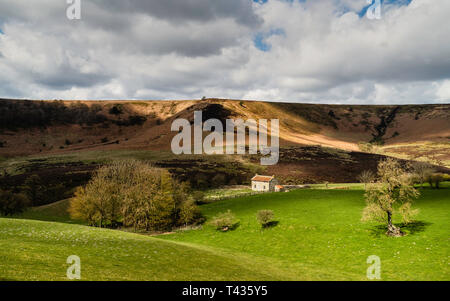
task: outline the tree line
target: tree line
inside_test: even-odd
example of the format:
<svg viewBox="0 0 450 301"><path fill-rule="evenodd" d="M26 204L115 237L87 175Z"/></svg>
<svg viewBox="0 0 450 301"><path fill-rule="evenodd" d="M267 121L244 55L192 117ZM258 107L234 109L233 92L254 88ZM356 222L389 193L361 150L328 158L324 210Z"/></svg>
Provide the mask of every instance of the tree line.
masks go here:
<svg viewBox="0 0 450 301"><path fill-rule="evenodd" d="M114 109L120 105L113 106L107 114L103 113L101 104L93 104L89 106L80 102L74 102L67 106L62 100L46 101L16 100L0 100L0 128L9 129L40 127L63 124L85 124L89 125L101 123L108 121L108 120L120 126L142 125L147 119L145 116L135 115L131 115L124 119L114 120L110 120L107 115L118 115L124 113L121 111L117 114Z"/></svg>

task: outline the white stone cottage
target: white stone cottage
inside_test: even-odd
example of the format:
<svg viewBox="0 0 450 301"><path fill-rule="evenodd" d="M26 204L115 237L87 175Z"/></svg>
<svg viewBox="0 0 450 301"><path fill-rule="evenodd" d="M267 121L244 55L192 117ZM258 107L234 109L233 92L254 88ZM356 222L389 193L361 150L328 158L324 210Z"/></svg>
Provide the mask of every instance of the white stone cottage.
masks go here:
<svg viewBox="0 0 450 301"><path fill-rule="evenodd" d="M260 175L256 174L251 180L251 184L252 188L253 191L266 192L276 191L275 190L275 186L278 185L278 181L275 178L275 176L268 176Z"/></svg>

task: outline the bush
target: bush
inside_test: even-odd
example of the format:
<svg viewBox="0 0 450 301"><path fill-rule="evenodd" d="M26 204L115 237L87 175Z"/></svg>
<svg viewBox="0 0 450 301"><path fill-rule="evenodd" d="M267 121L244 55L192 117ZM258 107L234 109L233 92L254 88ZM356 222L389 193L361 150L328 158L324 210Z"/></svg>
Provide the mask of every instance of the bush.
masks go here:
<svg viewBox="0 0 450 301"><path fill-rule="evenodd" d="M204 202L205 194L201 191L196 191L192 193L192 196L196 204L202 204Z"/></svg>
<svg viewBox="0 0 450 301"><path fill-rule="evenodd" d="M124 120L120 120L114 121L114 123L120 126L127 126L140 125L144 124L147 119L145 116L133 115L131 116L129 116L128 119Z"/></svg>
<svg viewBox="0 0 450 301"><path fill-rule="evenodd" d="M431 189L432 188L434 184L434 188L439 189L440 185L441 182L444 181L445 175L440 173L432 173L434 174L429 174L426 176L426 180L429 184Z"/></svg>
<svg viewBox="0 0 450 301"><path fill-rule="evenodd" d="M185 226L189 224L200 224L204 222L204 218L201 213L199 209L196 205L194 200L189 200L187 201L182 203L180 207L179 214L179 222Z"/></svg>
<svg viewBox="0 0 450 301"><path fill-rule="evenodd" d="M238 221L235 218L234 214L229 210L227 212L221 213L214 217L210 223L212 225L218 230L225 232L233 229L238 225Z"/></svg>
<svg viewBox="0 0 450 301"><path fill-rule="evenodd" d="M13 193L9 191L4 191L0 190L0 215L6 216L21 213L30 205L30 202L26 195L22 193Z"/></svg>
<svg viewBox="0 0 450 301"><path fill-rule="evenodd" d="M272 210L259 210L257 213L257 219L263 228L270 226L274 221L274 214Z"/></svg>
<svg viewBox="0 0 450 301"><path fill-rule="evenodd" d="M444 179L444 175L440 173L437 173L433 175L433 181L435 185L435 188L439 190L440 184L443 180Z"/></svg>
<svg viewBox="0 0 450 301"><path fill-rule="evenodd" d="M371 143L365 142L358 142L358 146L359 148L362 152L366 152L369 153L373 151L373 145Z"/></svg>
<svg viewBox="0 0 450 301"><path fill-rule="evenodd" d="M226 184L226 176L224 174L218 173L211 179L211 185L214 187L219 187Z"/></svg>
<svg viewBox="0 0 450 301"><path fill-rule="evenodd" d="M114 106L110 108L109 113L110 114L114 115L118 115L123 114L123 105L121 104L118 104L114 105Z"/></svg>

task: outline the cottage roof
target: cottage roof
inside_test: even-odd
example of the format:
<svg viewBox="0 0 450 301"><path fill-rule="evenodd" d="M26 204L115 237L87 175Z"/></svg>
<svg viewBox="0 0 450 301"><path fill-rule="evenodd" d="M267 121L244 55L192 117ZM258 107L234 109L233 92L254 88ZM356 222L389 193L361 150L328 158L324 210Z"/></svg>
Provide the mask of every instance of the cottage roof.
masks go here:
<svg viewBox="0 0 450 301"><path fill-rule="evenodd" d="M270 182L273 178L274 180L274 176L255 175L251 180L253 181L264 182Z"/></svg>

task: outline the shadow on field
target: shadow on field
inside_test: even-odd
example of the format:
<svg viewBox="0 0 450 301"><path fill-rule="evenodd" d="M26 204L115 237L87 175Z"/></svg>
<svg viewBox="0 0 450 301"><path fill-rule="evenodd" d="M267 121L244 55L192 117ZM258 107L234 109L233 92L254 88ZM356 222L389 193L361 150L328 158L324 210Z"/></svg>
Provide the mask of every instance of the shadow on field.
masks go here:
<svg viewBox="0 0 450 301"><path fill-rule="evenodd" d="M272 221L266 224L261 228L266 229L272 228L278 225L279 223L279 221Z"/></svg>
<svg viewBox="0 0 450 301"><path fill-rule="evenodd" d="M406 223L398 223L394 224L398 227L400 227L403 232L406 232L407 235L413 235L417 233L423 232L428 226L432 225L432 223L421 221L412 221L414 222ZM385 225L378 225L369 230L371 234L371 236L377 237L384 236L387 230L387 226Z"/></svg>

